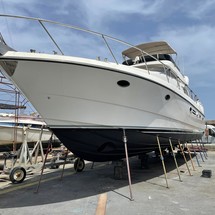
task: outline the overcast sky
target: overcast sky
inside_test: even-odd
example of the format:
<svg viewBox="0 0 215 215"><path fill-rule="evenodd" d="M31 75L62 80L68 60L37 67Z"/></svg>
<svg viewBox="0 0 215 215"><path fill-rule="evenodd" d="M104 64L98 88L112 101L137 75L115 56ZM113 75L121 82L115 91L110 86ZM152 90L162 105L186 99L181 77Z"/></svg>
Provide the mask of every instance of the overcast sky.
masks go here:
<svg viewBox="0 0 215 215"><path fill-rule="evenodd" d="M215 119L215 77L214 73L215 63L214 57L215 41L215 1L213 0L147 0L110 0L106 1L100 0L45 0L41 1L35 0L0 0L0 13L35 17L46 19L82 27L121 39L135 45L140 43L159 40L167 41L178 53L178 62L181 69L184 74L189 76L191 89L197 94L204 106L206 119ZM0 17L0 31L9 45L18 50L29 49L31 48L41 52L57 50L48 40L43 30L39 29L39 23L30 24L30 22L16 21ZM96 57L97 51L93 47L98 43L92 38L86 39L85 35L81 35L76 32L69 34L69 32L63 33L62 28L56 29L51 26L47 25L50 31L58 43L63 49L66 55L71 52L78 53L74 45L82 43L89 51L84 55ZM102 46L99 51L106 57ZM29 30L31 37L25 35ZM118 50L121 47L115 46ZM123 51L123 47L119 52Z"/></svg>

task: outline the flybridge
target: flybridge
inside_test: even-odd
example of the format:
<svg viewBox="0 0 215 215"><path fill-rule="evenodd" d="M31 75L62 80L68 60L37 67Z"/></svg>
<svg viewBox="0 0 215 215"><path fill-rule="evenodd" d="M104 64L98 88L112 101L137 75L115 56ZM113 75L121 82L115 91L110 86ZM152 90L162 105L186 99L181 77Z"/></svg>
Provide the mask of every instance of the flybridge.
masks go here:
<svg viewBox="0 0 215 215"><path fill-rule="evenodd" d="M136 56L150 55L161 54L177 54L177 53L167 42L163 41L158 41L160 42L153 42L145 43L138 45L134 47L132 47L122 52L122 54L132 59L135 59ZM139 50L144 50L144 52L142 51Z"/></svg>

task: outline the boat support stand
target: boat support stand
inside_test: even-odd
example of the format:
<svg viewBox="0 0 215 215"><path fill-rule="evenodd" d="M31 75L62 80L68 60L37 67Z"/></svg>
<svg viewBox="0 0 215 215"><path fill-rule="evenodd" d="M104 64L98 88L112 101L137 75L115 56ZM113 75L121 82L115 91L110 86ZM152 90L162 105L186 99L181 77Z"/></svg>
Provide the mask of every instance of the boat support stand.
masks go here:
<svg viewBox="0 0 215 215"><path fill-rule="evenodd" d="M123 129L123 139L125 151L126 158L126 162L128 175L129 186L130 196L130 200L133 201L134 199L132 193L131 184L131 180L130 169L128 156L127 143L127 137L125 131L125 129Z"/></svg>
<svg viewBox="0 0 215 215"><path fill-rule="evenodd" d="M204 159L202 155L202 150L200 146L198 145L198 141L196 144L200 155L203 162L204 162Z"/></svg>
<svg viewBox="0 0 215 215"><path fill-rule="evenodd" d="M28 127L24 127L23 130L23 141L20 149L20 153L18 155L19 162L22 164L27 165L27 164L29 161L32 166L32 159L29 149L27 141L29 128Z"/></svg>
<svg viewBox="0 0 215 215"><path fill-rule="evenodd" d="M189 168L185 154L180 142L180 140L178 140L179 147L181 151L183 157L186 164L186 166L190 176L192 176L192 175Z"/></svg>
<svg viewBox="0 0 215 215"><path fill-rule="evenodd" d="M203 142L201 143L200 139L199 141L199 145L200 143L201 150L205 158L206 160L208 156L207 153L206 149Z"/></svg>
<svg viewBox="0 0 215 215"><path fill-rule="evenodd" d="M44 156L42 142L43 127L42 125L41 130L39 136L39 138L34 147L31 153L30 152L28 145L28 139L29 127L24 127L23 130L23 140L18 157L20 163L26 165L30 162L31 166L33 164L32 162L34 153L35 153L35 157L34 164L36 164L38 159L39 151L40 149L42 161L44 161Z"/></svg>
<svg viewBox="0 0 215 215"><path fill-rule="evenodd" d="M194 165L190 151L190 150L187 144L185 144L186 147L189 155L192 166L194 172L196 170Z"/></svg>
<svg viewBox="0 0 215 215"><path fill-rule="evenodd" d="M68 148L66 151L65 158L63 165L63 168L61 174L60 180L62 181L63 179L64 172L67 158L69 153L69 152Z"/></svg>
<svg viewBox="0 0 215 215"><path fill-rule="evenodd" d="M208 158L207 149L205 147L204 143L202 143L204 151L206 158L207 159Z"/></svg>
<svg viewBox="0 0 215 215"><path fill-rule="evenodd" d="M182 179L181 178L179 169L175 154L174 152L172 142L170 137L169 140L169 141L172 153L174 160L177 170L178 175L179 177L179 181L182 182Z"/></svg>
<svg viewBox="0 0 215 215"><path fill-rule="evenodd" d="M45 156L45 157L41 171L40 177L38 183L37 187L34 193L38 193L42 178L45 167L45 165L47 160L48 154L51 148L52 142L53 132L49 140L49 142Z"/></svg>
<svg viewBox="0 0 215 215"><path fill-rule="evenodd" d="M44 155L42 141L43 130L44 126L41 126L41 130L39 136L39 138L34 147L32 151L31 155L28 160L28 161L31 160L32 160L33 155L35 152L35 157L34 164L38 163L37 162L38 157L39 153L39 149L40 150L42 161L43 163L44 159Z"/></svg>
<svg viewBox="0 0 215 215"><path fill-rule="evenodd" d="M191 146L194 152L194 156L195 155L198 166L201 167L201 166L198 159L198 155L194 146L193 147L193 143L191 143Z"/></svg>
<svg viewBox="0 0 215 215"><path fill-rule="evenodd" d="M161 159L164 172L166 183L166 187L169 188L167 178L167 174L165 164L164 159L161 148L160 143L159 137L157 134L157 141L159 149L160 155L160 159Z"/></svg>

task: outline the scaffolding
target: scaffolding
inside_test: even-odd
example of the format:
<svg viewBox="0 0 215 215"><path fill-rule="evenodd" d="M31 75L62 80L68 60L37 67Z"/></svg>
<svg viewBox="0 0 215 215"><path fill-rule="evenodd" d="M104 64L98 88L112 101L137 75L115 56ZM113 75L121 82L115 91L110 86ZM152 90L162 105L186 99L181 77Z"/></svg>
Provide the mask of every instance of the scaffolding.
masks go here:
<svg viewBox="0 0 215 215"><path fill-rule="evenodd" d="M14 114L14 133L13 150L15 153L16 149L17 131L16 127L18 123L18 117L20 114L21 110L26 109L26 105L28 101L26 99L14 85L6 78L0 70L0 111L6 113Z"/></svg>

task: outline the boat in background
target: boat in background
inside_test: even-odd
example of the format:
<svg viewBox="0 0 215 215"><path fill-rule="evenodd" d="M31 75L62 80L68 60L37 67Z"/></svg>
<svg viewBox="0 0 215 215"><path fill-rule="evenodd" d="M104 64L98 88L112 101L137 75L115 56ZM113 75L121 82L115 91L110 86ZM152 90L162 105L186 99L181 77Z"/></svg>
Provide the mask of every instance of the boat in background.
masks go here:
<svg viewBox="0 0 215 215"><path fill-rule="evenodd" d="M42 130L41 142L44 144L49 142L49 141L51 137L51 132L47 127L44 121L39 117L32 116L26 115L15 116L14 114L2 113L0 113L0 151L11 151L13 150L13 146L18 149L23 142L25 137L24 137L26 134L26 140L29 145L29 146L36 143L39 140L41 131ZM53 142L57 142L57 138L53 136Z"/></svg>
<svg viewBox="0 0 215 215"><path fill-rule="evenodd" d="M181 74L180 70L171 56L177 53L166 41L151 42L134 46L121 40L96 32L51 21L27 17L28 20L39 21L48 33L45 23L63 26L96 36L103 39L115 62L104 61L86 58L38 53L18 52L8 46L2 37L0 41L0 64L3 72L20 90L37 110L49 127L65 146L77 156L89 161L106 161L117 160L125 157L125 150L123 142L123 137L127 136L128 155L133 156L143 154L158 149L158 139L163 150L170 145L170 138L173 145L202 138L204 128L204 109L198 98L189 87L188 77ZM118 62L108 40L128 46L122 53L124 59L122 64ZM24 17L7 15L6 17L13 17L21 19L27 19ZM51 36L52 41L56 43ZM85 46L83 50L87 51Z"/></svg>
<svg viewBox="0 0 215 215"><path fill-rule="evenodd" d="M204 135L202 137L202 142L207 143L214 143L215 141L215 127L214 125L206 124L205 129Z"/></svg>

